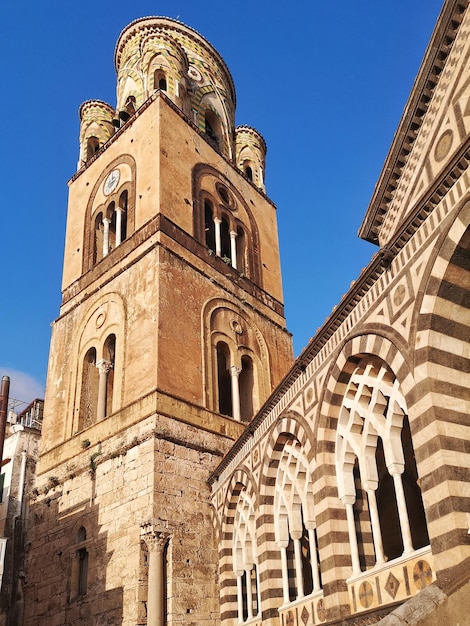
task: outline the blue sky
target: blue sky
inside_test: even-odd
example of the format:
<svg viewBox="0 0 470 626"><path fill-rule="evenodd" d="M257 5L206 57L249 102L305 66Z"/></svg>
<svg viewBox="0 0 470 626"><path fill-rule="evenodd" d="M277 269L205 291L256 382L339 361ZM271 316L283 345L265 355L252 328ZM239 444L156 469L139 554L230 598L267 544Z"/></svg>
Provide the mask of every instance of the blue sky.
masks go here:
<svg viewBox="0 0 470 626"><path fill-rule="evenodd" d="M441 0L341 0L333 3L319 0L266 1L243 3L184 0L101 1L25 0L3 6L0 27L0 56L2 64L0 131L2 139L1 248L0 375L9 374L12 380L11 396L26 401L42 395L46 376L51 321L58 315L67 197L67 180L74 174L78 157L79 107L84 100L98 98L115 105L114 45L121 30L132 20L147 15L163 15L180 20L199 31L220 51L233 75L237 92L237 124L251 124L264 135L268 146L266 178L267 194L277 204L287 325L294 336L295 355L299 353L377 249L356 236L441 7Z"/></svg>

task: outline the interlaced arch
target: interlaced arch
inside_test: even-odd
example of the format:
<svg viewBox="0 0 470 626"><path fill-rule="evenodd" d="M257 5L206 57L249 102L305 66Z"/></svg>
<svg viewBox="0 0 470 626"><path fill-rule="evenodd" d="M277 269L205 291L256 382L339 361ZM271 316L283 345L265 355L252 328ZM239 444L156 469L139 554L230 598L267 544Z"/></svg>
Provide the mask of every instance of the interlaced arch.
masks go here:
<svg viewBox="0 0 470 626"><path fill-rule="evenodd" d="M339 495L346 508L353 569L353 573L360 573L363 569L412 552L428 542L420 491L417 485L417 474L407 416L406 402L398 381L389 367L378 357L366 355L357 359L344 392L339 412L336 443L336 468ZM411 532L410 511L413 512L415 531Z"/></svg>

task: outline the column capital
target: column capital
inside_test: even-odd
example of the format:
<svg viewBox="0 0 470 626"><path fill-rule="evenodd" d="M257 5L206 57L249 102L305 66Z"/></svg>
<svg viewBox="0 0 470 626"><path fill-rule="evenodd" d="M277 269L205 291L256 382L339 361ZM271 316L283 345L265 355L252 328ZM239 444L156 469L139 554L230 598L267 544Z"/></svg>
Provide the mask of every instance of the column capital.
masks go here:
<svg viewBox="0 0 470 626"><path fill-rule="evenodd" d="M234 376L238 377L242 370L241 368L236 366L237 365L231 365L230 368L231 375Z"/></svg>
<svg viewBox="0 0 470 626"><path fill-rule="evenodd" d="M102 221L104 224L108 224L108 226L111 222L111 219L106 217L103 217Z"/></svg>
<svg viewBox="0 0 470 626"><path fill-rule="evenodd" d="M156 551L158 552L162 552L170 536L170 533L162 531L151 531L146 533L142 534L142 540L146 543L147 547L150 552Z"/></svg>
<svg viewBox="0 0 470 626"><path fill-rule="evenodd" d="M113 364L111 362L104 359L102 359L96 362L96 366L98 369L100 374L107 374L113 368Z"/></svg>

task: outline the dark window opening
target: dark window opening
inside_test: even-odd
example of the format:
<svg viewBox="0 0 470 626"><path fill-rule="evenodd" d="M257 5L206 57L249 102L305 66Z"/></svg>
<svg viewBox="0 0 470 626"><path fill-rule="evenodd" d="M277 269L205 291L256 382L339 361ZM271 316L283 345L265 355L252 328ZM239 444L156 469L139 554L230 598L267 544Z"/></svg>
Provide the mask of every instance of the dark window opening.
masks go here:
<svg viewBox="0 0 470 626"><path fill-rule="evenodd" d="M112 365L107 374L106 383L106 391L105 416L111 415L112 411L114 382L114 362L115 358L116 336L111 333L106 340L104 347L104 358Z"/></svg>
<svg viewBox="0 0 470 626"><path fill-rule="evenodd" d="M99 141L97 137L94 136L87 139L87 152L86 157L87 161L89 159L95 154L99 151L100 147Z"/></svg>
<svg viewBox="0 0 470 626"><path fill-rule="evenodd" d="M241 360L242 369L239 375L240 403L240 413L242 422L249 422L253 416L253 395L254 381L253 364L251 358L248 356L244 355Z"/></svg>
<svg viewBox="0 0 470 626"><path fill-rule="evenodd" d="M230 233L230 229L228 221L223 217L222 218L220 227L221 231L221 257L224 259L231 259L231 250Z"/></svg>
<svg viewBox="0 0 470 626"><path fill-rule="evenodd" d="M240 227L238 227L237 230L236 246L237 254L237 268L240 273L246 273L245 258L245 249L246 245L245 236L244 230Z"/></svg>
<svg viewBox="0 0 470 626"><path fill-rule="evenodd" d="M246 166L244 170L245 174L250 181L253 181L253 174L252 169L250 166Z"/></svg>
<svg viewBox="0 0 470 626"><path fill-rule="evenodd" d="M230 355L228 345L220 341L216 346L217 366L218 388L218 407L219 413L232 417L233 416L232 401L232 390L230 370Z"/></svg>
<svg viewBox="0 0 470 626"><path fill-rule="evenodd" d="M204 224L205 236L205 241L208 248L215 253L216 248L215 243L215 227L213 217L213 211L212 206L210 202L206 200L204 203L204 216L205 220Z"/></svg>
<svg viewBox="0 0 470 626"><path fill-rule="evenodd" d="M83 364L80 407L79 430L86 428L96 421L97 413L97 406L99 383L99 373L96 364L96 348L90 348L86 353Z"/></svg>

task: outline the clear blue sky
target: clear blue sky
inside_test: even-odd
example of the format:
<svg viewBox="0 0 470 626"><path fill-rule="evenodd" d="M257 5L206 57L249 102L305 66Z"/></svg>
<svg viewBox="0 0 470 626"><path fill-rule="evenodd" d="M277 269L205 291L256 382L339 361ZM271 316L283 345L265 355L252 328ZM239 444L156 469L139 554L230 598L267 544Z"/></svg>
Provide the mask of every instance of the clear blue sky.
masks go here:
<svg viewBox="0 0 470 626"><path fill-rule="evenodd" d="M51 322L58 315L67 197L67 180L75 173L78 156L79 106L85 99L102 99L115 106L114 46L119 33L131 20L148 15L163 15L178 19L199 31L218 49L232 72L237 91L237 123L255 126L266 139L268 147L266 179L267 193L277 205L287 322L298 354L377 249L356 236L441 6L441 0L343 0L337 2L314 0L239 2L179 0L90 1L24 0L5 3L0 24L0 56L2 63L0 130L2 140L1 245L0 373L12 376L12 396L27 401L44 392Z"/></svg>

